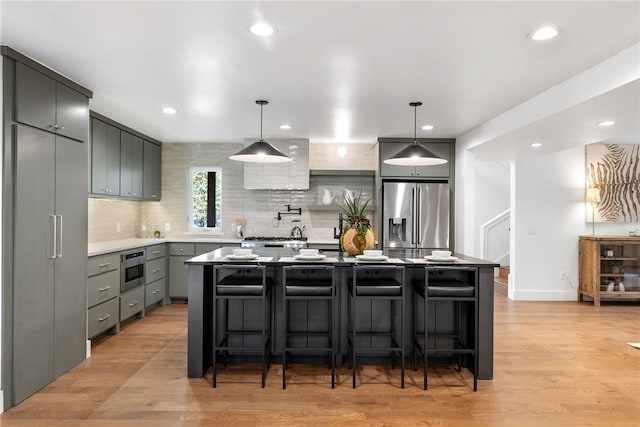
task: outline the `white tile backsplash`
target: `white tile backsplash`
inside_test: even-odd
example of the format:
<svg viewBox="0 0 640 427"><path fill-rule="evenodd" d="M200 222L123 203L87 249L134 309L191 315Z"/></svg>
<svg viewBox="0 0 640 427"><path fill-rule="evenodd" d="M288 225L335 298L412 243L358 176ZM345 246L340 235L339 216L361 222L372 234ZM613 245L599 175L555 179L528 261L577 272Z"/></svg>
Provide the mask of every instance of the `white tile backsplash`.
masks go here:
<svg viewBox="0 0 640 427"><path fill-rule="evenodd" d="M374 190L374 178L358 176L311 176L309 190L243 190L244 163L228 160L229 156L240 149L240 143L164 143L162 147L162 198L160 202L138 202L89 198L89 242L95 242L140 236L141 223L148 223L170 237L183 237L187 230L186 209L186 185L187 169L192 166L222 167L222 187L223 191L221 219L224 237L235 237L232 227L236 218L246 217L245 236L288 236L293 225L307 226L305 234L308 238L333 239L333 228L338 226L338 211L314 210L313 206L322 205L322 189L327 188L334 194L339 194L337 201L342 204L343 189L362 191L365 198L372 197ZM278 211L283 212L287 211L286 204L294 208L302 208L302 215L283 215L280 221L276 219ZM169 224L171 230L165 233L165 224ZM120 223L120 233L116 231L117 223ZM298 218L301 223L292 223ZM372 199L370 206L376 205ZM371 214L372 224L375 217Z"/></svg>

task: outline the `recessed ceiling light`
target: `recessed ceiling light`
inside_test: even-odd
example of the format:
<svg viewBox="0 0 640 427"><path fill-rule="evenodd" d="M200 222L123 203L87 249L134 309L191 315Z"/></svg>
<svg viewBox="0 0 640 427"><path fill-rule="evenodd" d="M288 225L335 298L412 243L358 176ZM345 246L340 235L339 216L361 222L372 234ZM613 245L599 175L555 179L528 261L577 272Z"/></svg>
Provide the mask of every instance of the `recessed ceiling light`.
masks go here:
<svg viewBox="0 0 640 427"><path fill-rule="evenodd" d="M598 126L605 127L613 126L615 123L614 121L610 120L604 120L606 121L597 122Z"/></svg>
<svg viewBox="0 0 640 427"><path fill-rule="evenodd" d="M176 114L178 110L172 107L165 107L162 109L163 113L168 114Z"/></svg>
<svg viewBox="0 0 640 427"><path fill-rule="evenodd" d="M425 130L431 130L435 128L433 127L435 126L427 124L429 125L426 125L422 126L422 129Z"/></svg>
<svg viewBox="0 0 640 427"><path fill-rule="evenodd" d="M539 142L534 142L536 143L532 143L529 145L533 148L537 148L542 146L543 144Z"/></svg>
<svg viewBox="0 0 640 427"><path fill-rule="evenodd" d="M263 22L259 22L250 25L249 29L251 33L257 36L264 37L272 35L274 32L274 28L270 25L267 23Z"/></svg>
<svg viewBox="0 0 640 427"><path fill-rule="evenodd" d="M560 33L561 29L558 27L552 27L548 26L546 27L542 27L536 30L530 34L530 38L536 41L542 41L551 39L555 37Z"/></svg>
<svg viewBox="0 0 640 427"><path fill-rule="evenodd" d="M347 147L343 146L339 146L337 149L337 155L340 157L344 157L346 156L348 152Z"/></svg>
<svg viewBox="0 0 640 427"><path fill-rule="evenodd" d="M287 124L281 124L280 127L280 129L284 129L287 130L292 128L291 125Z"/></svg>

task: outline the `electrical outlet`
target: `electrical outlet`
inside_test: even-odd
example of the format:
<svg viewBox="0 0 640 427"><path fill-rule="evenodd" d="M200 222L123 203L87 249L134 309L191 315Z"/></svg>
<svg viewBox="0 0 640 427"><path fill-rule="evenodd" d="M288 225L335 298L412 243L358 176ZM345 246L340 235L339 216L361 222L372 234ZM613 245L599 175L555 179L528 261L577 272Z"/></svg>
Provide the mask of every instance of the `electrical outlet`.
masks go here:
<svg viewBox="0 0 640 427"><path fill-rule="evenodd" d="M116 225L116 232L119 233L121 232L121 226L120 222L117 222Z"/></svg>
<svg viewBox="0 0 640 427"><path fill-rule="evenodd" d="M164 224L164 228L165 232L169 232L171 231L171 227L169 222L168 222Z"/></svg>
<svg viewBox="0 0 640 427"><path fill-rule="evenodd" d="M561 271L561 273L560 271L561 275L560 279L563 280L566 278L567 278L566 273L565 271Z"/></svg>

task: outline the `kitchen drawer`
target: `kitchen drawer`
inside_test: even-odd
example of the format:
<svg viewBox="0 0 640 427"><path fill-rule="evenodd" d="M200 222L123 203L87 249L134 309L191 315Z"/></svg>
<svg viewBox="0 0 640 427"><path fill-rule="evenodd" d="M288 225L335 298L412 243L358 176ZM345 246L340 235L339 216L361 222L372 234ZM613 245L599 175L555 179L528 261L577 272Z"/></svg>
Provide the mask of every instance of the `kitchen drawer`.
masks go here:
<svg viewBox="0 0 640 427"><path fill-rule="evenodd" d="M199 243L197 244L196 245L196 250L195 255L200 255L217 249L223 246L222 244L216 243Z"/></svg>
<svg viewBox="0 0 640 427"><path fill-rule="evenodd" d="M120 269L120 255L116 252L97 256L93 256L88 258L88 277L98 274Z"/></svg>
<svg viewBox="0 0 640 427"><path fill-rule="evenodd" d="M150 283L155 281L166 276L166 258L159 258L151 261L147 261L145 266L146 268L146 283Z"/></svg>
<svg viewBox="0 0 640 427"><path fill-rule="evenodd" d="M147 261L159 258L165 257L166 255L166 245L164 244L160 244L158 245L150 246L146 248L146 259Z"/></svg>
<svg viewBox="0 0 640 427"><path fill-rule="evenodd" d="M122 294L120 301L120 322L144 310L144 303L145 291L144 286L140 286Z"/></svg>
<svg viewBox="0 0 640 427"><path fill-rule="evenodd" d="M172 256L179 255L191 256L195 255L195 245L192 243L171 243L169 251Z"/></svg>
<svg viewBox="0 0 640 427"><path fill-rule="evenodd" d="M93 276L88 278L87 283L87 306L90 307L104 302L120 294L120 272L116 270L113 270L106 273Z"/></svg>
<svg viewBox="0 0 640 427"><path fill-rule="evenodd" d="M165 298L166 292L166 282L164 278L148 284L145 287L145 307L151 306L159 302Z"/></svg>
<svg viewBox="0 0 640 427"><path fill-rule="evenodd" d="M88 310L88 338L92 338L97 335L115 326L118 322L119 299L117 297L96 306Z"/></svg>

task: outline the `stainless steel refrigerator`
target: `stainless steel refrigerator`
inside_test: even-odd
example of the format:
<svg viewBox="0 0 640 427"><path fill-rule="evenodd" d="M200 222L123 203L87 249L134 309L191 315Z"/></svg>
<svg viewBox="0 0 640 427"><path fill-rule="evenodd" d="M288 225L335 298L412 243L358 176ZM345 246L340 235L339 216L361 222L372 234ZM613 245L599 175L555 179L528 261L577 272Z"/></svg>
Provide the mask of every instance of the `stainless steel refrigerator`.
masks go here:
<svg viewBox="0 0 640 427"><path fill-rule="evenodd" d="M383 247L388 248L416 248L449 249L450 201L449 183L394 182L383 182Z"/></svg>

